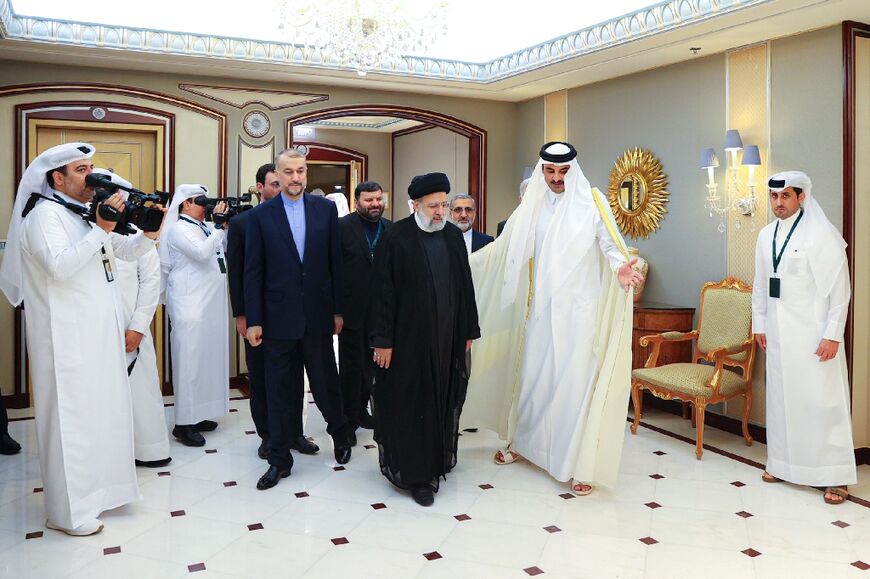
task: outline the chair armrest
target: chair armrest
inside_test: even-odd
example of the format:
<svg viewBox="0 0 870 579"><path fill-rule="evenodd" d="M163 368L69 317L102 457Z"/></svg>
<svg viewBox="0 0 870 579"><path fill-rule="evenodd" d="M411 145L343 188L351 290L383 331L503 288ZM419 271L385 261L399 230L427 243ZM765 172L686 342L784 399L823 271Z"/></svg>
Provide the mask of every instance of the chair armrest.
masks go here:
<svg viewBox="0 0 870 579"><path fill-rule="evenodd" d="M755 338L751 337L739 345L717 348L710 351L705 355L705 360L716 363L714 371L707 386L711 388L713 397L718 397L721 381L721 377L725 360L727 356L736 354L742 352L748 352L753 346Z"/></svg>
<svg viewBox="0 0 870 579"><path fill-rule="evenodd" d="M653 368L657 366L658 358L660 354L661 344L664 342L671 342L686 341L698 338L698 331L684 332L671 331L658 334L647 335L640 338L639 343L643 348L652 343L652 349L644 367L647 368Z"/></svg>

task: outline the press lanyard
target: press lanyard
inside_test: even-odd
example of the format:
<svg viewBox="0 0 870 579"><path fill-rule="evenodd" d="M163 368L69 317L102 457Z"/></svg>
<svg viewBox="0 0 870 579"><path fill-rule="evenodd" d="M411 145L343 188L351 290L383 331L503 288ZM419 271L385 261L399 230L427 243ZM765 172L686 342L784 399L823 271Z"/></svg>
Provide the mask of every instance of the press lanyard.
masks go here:
<svg viewBox="0 0 870 579"><path fill-rule="evenodd" d="M371 256L374 257L374 252L383 228L383 222L379 220L377 229L373 240L369 239L367 232L366 237L369 247Z"/></svg>
<svg viewBox="0 0 870 579"><path fill-rule="evenodd" d="M780 223L778 220L775 230L772 245L774 275L775 273L776 275L778 267L785 252L788 243L795 229L801 220L804 213L802 208L798 216L787 235L782 248L777 256L776 241Z"/></svg>
<svg viewBox="0 0 870 579"><path fill-rule="evenodd" d="M208 238L211 234L207 227L200 223L185 216L181 215L179 219L198 226ZM217 261L221 273L226 275L227 271L225 262L221 253L220 248L216 248Z"/></svg>

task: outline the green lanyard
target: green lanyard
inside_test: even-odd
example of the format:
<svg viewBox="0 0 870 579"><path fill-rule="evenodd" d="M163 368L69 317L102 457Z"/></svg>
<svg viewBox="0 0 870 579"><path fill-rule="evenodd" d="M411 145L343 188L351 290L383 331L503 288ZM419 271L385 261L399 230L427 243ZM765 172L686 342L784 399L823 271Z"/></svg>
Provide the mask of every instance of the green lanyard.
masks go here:
<svg viewBox="0 0 870 579"><path fill-rule="evenodd" d="M803 209L801 209L799 215L795 221L786 237L781 250L777 257L776 240L780 223L778 221L776 226L772 244L774 274L776 274L778 266L780 263L789 241L795 229L801 220L804 214Z"/></svg>

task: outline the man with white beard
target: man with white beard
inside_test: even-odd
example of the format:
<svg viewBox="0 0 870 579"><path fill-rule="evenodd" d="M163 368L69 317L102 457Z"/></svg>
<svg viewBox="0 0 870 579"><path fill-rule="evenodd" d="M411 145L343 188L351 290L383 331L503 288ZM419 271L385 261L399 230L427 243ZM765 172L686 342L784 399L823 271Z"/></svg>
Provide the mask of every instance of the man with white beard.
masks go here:
<svg viewBox="0 0 870 579"><path fill-rule="evenodd" d="M117 261L117 276L122 293L126 326L125 335L125 348L133 411L134 443L135 462L137 466L153 468L165 466L171 461L168 435L165 422L164 403L160 386L156 353L150 327L159 302L160 288L160 261L156 248L151 248L135 261ZM104 175L117 185L132 188L132 184L113 172L99 167L92 172Z"/></svg>
<svg viewBox="0 0 870 579"><path fill-rule="evenodd" d="M474 230L473 225L477 216L476 202L470 195L464 194L457 194L450 202L451 221L462 231L468 255L482 248L493 241L494 238L484 233Z"/></svg>
<svg viewBox="0 0 870 579"><path fill-rule="evenodd" d="M135 260L152 248L159 232L122 236L110 234L117 225L98 210L93 223L81 218L95 191L84 181L93 169L94 146L84 143L67 143L48 149L30 163L20 182L9 226L8 242L0 271L0 285L13 307L24 303L27 339L48 528L76 536L92 535L102 531L101 512L141 499L135 474L130 393L124 349L124 318L121 292L116 277L116 258ZM123 196L118 192L102 203L118 212L124 208Z"/></svg>
<svg viewBox="0 0 870 579"><path fill-rule="evenodd" d="M625 427L625 410L630 390L632 298L630 290L643 279L633 268L605 198L589 184L576 160L577 152L569 143L553 142L545 144L521 203L508 220L500 238L470 258L481 322L482 337L472 350L473 369L464 416L471 426L483 426L497 432L508 444L493 457L498 465L510 464L521 456L550 473L557 480L569 483L573 494L588 495L595 485L615 486Z"/></svg>
<svg viewBox="0 0 870 579"><path fill-rule="evenodd" d="M762 480L771 483L783 480L796 484L825 487L824 501L829 504L842 504L849 494L846 486L857 482L850 412L850 393L845 356L842 347L851 292L845 242L813 196L811 180L804 172L788 171L771 176L768 183L771 207L777 219L761 230L757 239L755 277L752 302L753 316L752 324L757 343L766 351L766 417L768 460Z"/></svg>

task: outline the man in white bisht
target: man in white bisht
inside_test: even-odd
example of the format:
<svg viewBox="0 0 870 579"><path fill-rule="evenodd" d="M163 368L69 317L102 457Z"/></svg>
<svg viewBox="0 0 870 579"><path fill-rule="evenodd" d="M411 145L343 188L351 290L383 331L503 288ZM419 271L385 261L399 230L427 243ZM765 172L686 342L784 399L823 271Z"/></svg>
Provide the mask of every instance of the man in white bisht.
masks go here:
<svg viewBox="0 0 870 579"><path fill-rule="evenodd" d="M777 219L760 231L757 240L752 323L757 342L766 352L766 417L768 461L762 477L765 482L787 481L796 484L825 487L824 501L830 504L841 504L848 496L847 485L857 482L850 413L850 394L845 356L842 347L850 297L850 284L845 241L813 197L811 179L799 170L774 174L768 182L771 206Z"/></svg>
<svg viewBox="0 0 870 579"><path fill-rule="evenodd" d="M205 446L205 439L200 432L214 430L218 424L213 419L225 415L229 409L229 353L228 306L225 251L226 243L225 231L206 221L206 207L200 203L208 196L207 187L196 184L187 184L177 187L166 216L164 241L159 246L161 266L165 282L165 302L169 313L173 385L175 396L175 424L172 435L186 446ZM220 201L214 209L215 214L226 212L226 204Z"/></svg>
<svg viewBox="0 0 870 579"><path fill-rule="evenodd" d="M592 485L615 486L625 428L626 408L630 389L632 292L643 276L634 271L608 205L600 193L589 185L576 160L576 150L567 143L554 142L544 145L524 197L496 241L470 256L482 335L472 349L472 374L462 421L469 426L482 426L496 431L508 444L494 456L496 464L509 464L522 456L550 473L557 481L569 481L573 493L583 496L592 491Z"/></svg>
<svg viewBox="0 0 870 579"><path fill-rule="evenodd" d="M47 522L46 526L78 537L102 531L101 512L141 499L135 474L130 393L124 349L124 316L115 258L136 259L153 247L158 232L128 236L110 235L115 223L97 216L95 223L85 222L80 214L95 192L84 181L93 168L94 147L85 143L68 143L49 148L28 166L20 182L8 231L8 241L0 273L0 285L13 307L24 303L26 331ZM117 193L104 203L120 210L123 197Z"/></svg>
<svg viewBox="0 0 870 579"><path fill-rule="evenodd" d="M159 301L160 289L160 262L156 247L152 248L135 261L117 261L117 275L123 299L125 328L125 346L127 366L132 398L134 437L134 454L137 466L155 468L164 466L171 461L168 435L166 427L163 398L160 386L156 353L150 327ZM105 175L116 185L132 188L133 184L107 169L95 168L93 172Z"/></svg>

